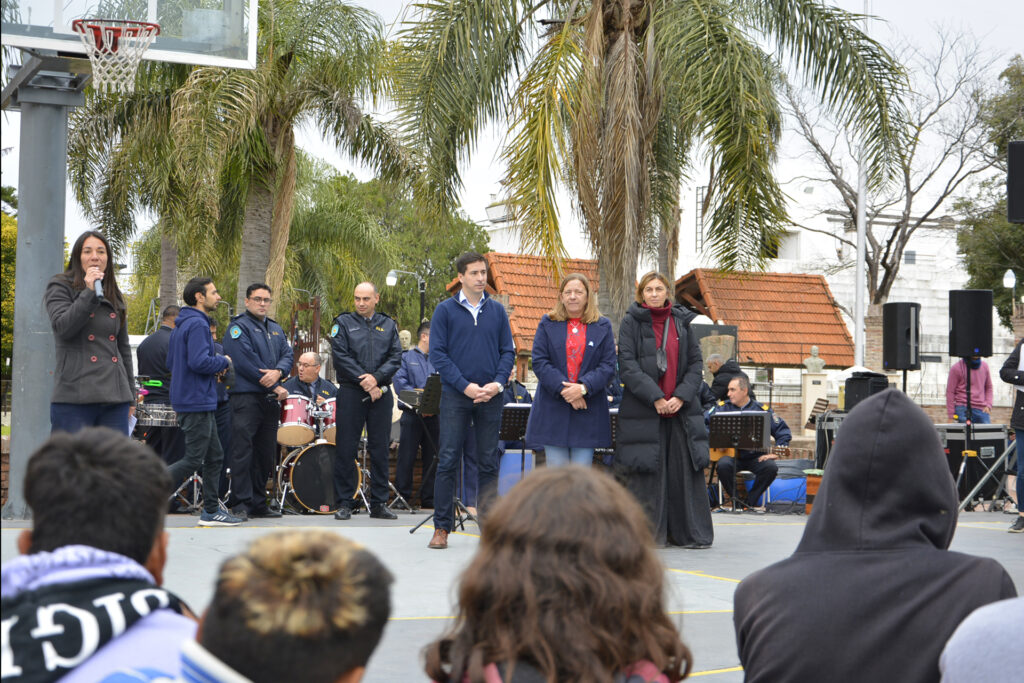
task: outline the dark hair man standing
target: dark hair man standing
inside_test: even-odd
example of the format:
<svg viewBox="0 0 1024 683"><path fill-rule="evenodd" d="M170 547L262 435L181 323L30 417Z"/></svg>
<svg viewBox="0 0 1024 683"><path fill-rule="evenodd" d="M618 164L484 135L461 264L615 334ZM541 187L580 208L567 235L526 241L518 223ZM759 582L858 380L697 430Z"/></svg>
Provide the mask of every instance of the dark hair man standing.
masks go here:
<svg viewBox="0 0 1024 683"><path fill-rule="evenodd" d="M356 488L356 458L360 436L365 424L371 476L370 517L396 520L396 515L386 507L389 491L388 478L389 472L388 451L393 405L393 399L386 389L400 365L402 352L397 326L393 319L374 310L380 298L375 286L368 281L356 286L354 292L355 311L343 313L335 318L331 331L332 355L338 383L337 400L337 437L334 482L339 507L334 517L339 520L349 519Z"/></svg>
<svg viewBox="0 0 1024 683"><path fill-rule="evenodd" d="M438 416L421 414L401 404L402 414L400 421L400 435L396 468L396 488L407 501L411 501L413 477L418 450L421 456L422 484L419 492L420 506L433 508L434 476L430 469L436 450L439 437ZM403 354L400 368L394 377L394 389L397 395L406 390L423 389L429 376L436 373L428 357L430 341L430 322L422 322L417 331L417 343Z"/></svg>
<svg viewBox="0 0 1024 683"><path fill-rule="evenodd" d="M292 350L281 326L266 314L273 301L270 287L262 282L248 285L245 302L246 310L233 318L223 339L224 348L234 361L235 382L229 391L232 416L232 428L230 465L232 472L232 493L230 503L234 515L253 517L281 517L281 512L268 507L266 500L266 483L275 466L277 428L280 414L278 400L288 394L281 384L290 372L294 361Z"/></svg>
<svg viewBox="0 0 1024 683"><path fill-rule="evenodd" d="M215 353L208 315L215 310L221 296L210 278L194 278L185 285L183 297L187 306L181 310L170 338L167 361L172 377L170 399L185 438L185 456L170 466L169 471L175 487L201 467L203 483L203 509L199 526L227 526L239 524L242 520L219 510L218 488L224 456L218 435L215 413L217 406L216 376L228 368L230 356Z"/></svg>
<svg viewBox="0 0 1024 683"><path fill-rule="evenodd" d="M513 366L515 351L508 317L503 305L486 295L487 263L483 256L474 252L466 252L456 262L461 289L456 295L438 304L433 314L431 329L430 360L441 376L443 388L440 415L440 454L435 479L435 532L429 544L429 548L442 549L447 548L447 538L454 525L454 489L459 449L465 438L467 424L473 420L476 442L480 509L483 513L495 493L498 470L497 445L502 413L502 394Z"/></svg>
<svg viewBox="0 0 1024 683"><path fill-rule="evenodd" d="M137 350L137 375L150 378L146 388L148 392L144 399L145 406L170 404L170 390L171 374L167 364L167 355L170 337L175 325L175 320L180 312L180 307L172 304L163 309L159 327L142 341ZM180 429L175 426L152 426L146 429L145 442L168 464L175 462L184 455L184 443Z"/></svg>

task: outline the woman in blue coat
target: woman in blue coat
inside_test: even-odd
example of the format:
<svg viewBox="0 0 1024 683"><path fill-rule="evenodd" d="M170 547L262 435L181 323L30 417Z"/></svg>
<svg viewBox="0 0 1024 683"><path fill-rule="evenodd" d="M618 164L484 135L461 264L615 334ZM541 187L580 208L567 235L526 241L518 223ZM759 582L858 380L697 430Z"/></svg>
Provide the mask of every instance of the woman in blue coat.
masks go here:
<svg viewBox="0 0 1024 683"><path fill-rule="evenodd" d="M545 448L547 466L562 466L570 463L591 466L595 448L611 447L611 435L606 388L615 371L615 341L610 320L600 315L589 281L583 274L568 274L559 287L559 298L553 310L542 318L536 332L532 350L533 370L539 380L526 432L526 442L532 446Z"/></svg>

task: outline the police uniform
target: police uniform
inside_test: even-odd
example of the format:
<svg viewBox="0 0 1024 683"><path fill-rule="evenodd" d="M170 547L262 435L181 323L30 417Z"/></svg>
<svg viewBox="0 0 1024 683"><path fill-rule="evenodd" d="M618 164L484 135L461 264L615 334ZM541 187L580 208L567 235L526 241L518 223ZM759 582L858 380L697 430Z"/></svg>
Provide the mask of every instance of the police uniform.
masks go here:
<svg viewBox="0 0 1024 683"><path fill-rule="evenodd" d="M376 402L361 388L359 377L368 373L374 375L378 388L385 389L400 367L402 352L396 321L377 311L368 319L354 311L336 316L331 331L332 356L338 384L337 401L337 436L334 481L337 499L342 507L351 507L357 482L355 462L362 430L366 427L371 479L371 512L376 512L385 506L389 495L389 468L388 451L394 400L391 392L384 392Z"/></svg>
<svg viewBox="0 0 1024 683"><path fill-rule="evenodd" d="M266 512L265 485L275 466L276 438L280 411L278 402L273 393L274 387L264 387L259 382L263 375L260 369L278 369L283 377L287 377L293 365L293 354L282 327L268 317L261 321L247 311L232 318L223 340L224 351L232 359L235 371L235 382L229 391L232 420L231 452L232 484L231 506L244 505L248 512L258 515Z"/></svg>
<svg viewBox="0 0 1024 683"><path fill-rule="evenodd" d="M304 383L297 375L285 381L282 385L289 394L294 394L304 396L316 402L317 398L329 399L336 397L337 390L333 383L321 377L317 377L313 383Z"/></svg>
<svg viewBox="0 0 1024 683"><path fill-rule="evenodd" d="M406 501L411 501L414 468L418 451L420 457L422 476L419 498L421 507L433 508L434 471L431 466L439 440L439 419L437 415L417 415L416 411L400 405L402 411L396 469L396 488ZM428 358L418 346L414 346L403 353L400 368L394 377L393 388L397 395L407 390L424 389L428 377L436 372Z"/></svg>
<svg viewBox="0 0 1024 683"><path fill-rule="evenodd" d="M167 325L162 325L150 335L137 347L137 375L150 378L151 385L146 387L148 392L144 400L144 405L163 405L170 406L170 390L171 374L167 364L169 341L174 328ZM184 436L178 426L150 426L145 429L145 443L152 448L168 466L184 457L185 449Z"/></svg>
<svg viewBox="0 0 1024 683"><path fill-rule="evenodd" d="M752 485L748 488L747 501L749 505L757 505L757 501L777 476L778 468L775 460L757 461L762 452L751 450L738 450L739 470L751 471L755 477ZM770 429L776 445L780 447L788 446L792 437L790 429L783 419L774 414L767 404L758 404L751 400L742 409L727 401L720 403L709 410L708 417L717 413L740 412L767 412L769 416ZM717 468L719 479L729 494L735 498L733 489L736 465L732 457L725 456L718 461Z"/></svg>

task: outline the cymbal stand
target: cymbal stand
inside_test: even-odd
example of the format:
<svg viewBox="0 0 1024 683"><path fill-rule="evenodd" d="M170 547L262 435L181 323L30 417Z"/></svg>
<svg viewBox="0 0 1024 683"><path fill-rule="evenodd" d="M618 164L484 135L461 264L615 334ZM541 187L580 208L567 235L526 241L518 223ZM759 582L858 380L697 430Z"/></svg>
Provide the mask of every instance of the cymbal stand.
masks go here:
<svg viewBox="0 0 1024 683"><path fill-rule="evenodd" d="M203 504L202 493L202 479L198 472L194 472L187 477L169 497L167 501L171 502L176 499L187 509L190 514L197 514L201 509ZM192 489L190 494L187 489L190 485Z"/></svg>
<svg viewBox="0 0 1024 683"><path fill-rule="evenodd" d="M370 479L371 477L368 464L368 460L369 456L366 436L364 434L360 441L360 460L359 467L362 473L362 485L356 490L364 505L368 513L371 510L369 501L367 497L367 491L370 486ZM354 513L358 513L358 510L353 510Z"/></svg>

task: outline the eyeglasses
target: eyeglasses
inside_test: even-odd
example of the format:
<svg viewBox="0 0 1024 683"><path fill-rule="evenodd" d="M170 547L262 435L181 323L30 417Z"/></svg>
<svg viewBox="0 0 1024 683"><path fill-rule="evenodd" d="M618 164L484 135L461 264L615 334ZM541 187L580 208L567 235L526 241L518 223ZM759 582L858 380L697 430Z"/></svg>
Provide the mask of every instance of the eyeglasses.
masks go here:
<svg viewBox="0 0 1024 683"><path fill-rule="evenodd" d="M301 361L297 363L297 367L319 367L319 364L313 363L309 363L301 362Z"/></svg>
<svg viewBox="0 0 1024 683"><path fill-rule="evenodd" d="M273 302L273 298L252 297L250 300L257 304L265 304L269 305Z"/></svg>

